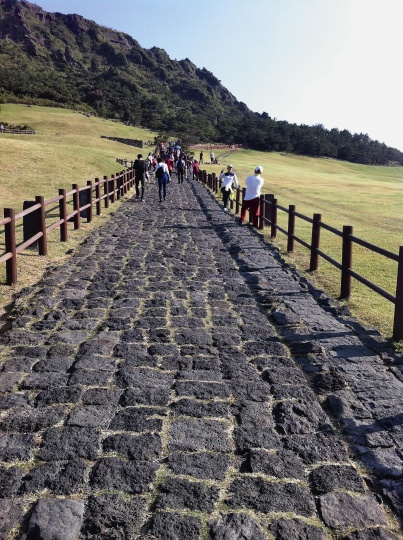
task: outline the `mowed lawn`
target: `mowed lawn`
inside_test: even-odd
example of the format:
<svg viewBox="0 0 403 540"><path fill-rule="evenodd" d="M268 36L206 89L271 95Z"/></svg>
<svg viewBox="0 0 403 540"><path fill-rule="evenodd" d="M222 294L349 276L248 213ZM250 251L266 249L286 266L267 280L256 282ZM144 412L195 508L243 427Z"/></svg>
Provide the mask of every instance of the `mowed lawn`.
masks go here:
<svg viewBox="0 0 403 540"><path fill-rule="evenodd" d="M315 213L321 213L323 222L341 230L343 225L352 225L356 236L396 253L403 244L403 167L362 166L335 160L241 150L232 151L227 149L214 151L220 165L205 164L201 168L217 174L231 162L242 186L247 175L252 173L256 165L263 165L265 182L263 192L274 194L283 207L295 203L297 211L310 217ZM140 149L103 139L101 135L132 138L151 142L155 134L147 130L125 126L121 123L94 117L89 118L81 113L64 109L2 104L0 114L0 121L28 125L36 130L37 135L2 135L0 139L1 170L0 185L0 209L10 206L20 211L24 200L31 200L37 195L44 195L46 199L55 196L60 188L70 188L72 183L83 185L89 180L117 172L123 168L116 163L116 157L133 159ZM353 292L348 304L353 313L363 321L373 325L387 337L391 335L394 305L353 280ZM353 269L395 295L397 264L358 246L353 247ZM331 265L321 258L319 271L310 276L319 287L337 298L340 291L340 273ZM286 237L279 232L275 244L287 261L293 263L303 272L309 265L309 252L297 243L293 255L286 254ZM88 230L107 219L108 212L104 212L103 218L97 218L91 227L85 224L82 231L71 234L72 239L67 246L51 241L49 259L58 261L68 249L74 247L75 238L81 240ZM321 249L337 260L341 261L341 242L339 238L323 230L321 236ZM310 224L297 218L296 234L310 243ZM28 254L22 264L24 270L38 265L38 257ZM286 229L287 215L279 211L279 224ZM204 150L205 161L209 159L209 150ZM5 273L0 266L0 280ZM23 278L24 271L20 270L19 279ZM3 297L6 287L0 286ZM196 160L199 155L198 149L195 153ZM149 149L143 149L144 156Z"/></svg>

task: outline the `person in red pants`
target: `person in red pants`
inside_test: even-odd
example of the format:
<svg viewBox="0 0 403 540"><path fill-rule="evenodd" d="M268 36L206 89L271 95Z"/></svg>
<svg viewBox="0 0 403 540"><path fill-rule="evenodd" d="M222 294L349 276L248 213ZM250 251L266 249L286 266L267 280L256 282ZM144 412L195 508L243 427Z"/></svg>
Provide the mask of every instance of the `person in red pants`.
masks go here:
<svg viewBox="0 0 403 540"><path fill-rule="evenodd" d="M258 228L259 205L260 197L260 192L262 187L264 183L264 179L260 176L263 171L263 167L258 165L255 169L254 174L246 178L246 187L245 196L242 205L241 211L241 215L239 219L240 226L245 220L246 213L249 208L253 219L253 227Z"/></svg>

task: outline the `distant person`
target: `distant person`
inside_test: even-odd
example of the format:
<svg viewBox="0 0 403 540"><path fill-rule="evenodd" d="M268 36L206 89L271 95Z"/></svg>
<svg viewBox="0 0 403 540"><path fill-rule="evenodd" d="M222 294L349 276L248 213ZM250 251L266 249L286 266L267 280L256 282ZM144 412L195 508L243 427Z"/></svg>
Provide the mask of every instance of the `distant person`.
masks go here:
<svg viewBox="0 0 403 540"><path fill-rule="evenodd" d="M253 227L258 228L258 219L259 211L260 193L261 189L264 183L264 179L260 176L263 171L263 167L257 166L255 169L254 174L246 178L246 187L245 196L242 205L241 211L241 215L239 219L239 224L242 225L245 219L246 213L249 208L252 216L253 223Z"/></svg>
<svg viewBox="0 0 403 540"><path fill-rule="evenodd" d="M210 161L212 165L214 162L214 153L212 150L210 153Z"/></svg>
<svg viewBox="0 0 403 540"><path fill-rule="evenodd" d="M157 159L157 163L155 171L155 175L158 183L159 201L166 200L167 194L167 185L169 182L170 177L169 176L169 172L167 164L163 162L162 158L158 157Z"/></svg>
<svg viewBox="0 0 403 540"><path fill-rule="evenodd" d="M193 179L198 179L199 167L198 161L194 160L193 165Z"/></svg>
<svg viewBox="0 0 403 540"><path fill-rule="evenodd" d="M0 124L0 132L3 133L4 131L4 125L2 124Z"/></svg>
<svg viewBox="0 0 403 540"><path fill-rule="evenodd" d="M234 188L238 188L238 183L236 175L233 171L233 166L229 164L226 172L222 171L219 177L219 180L222 181L221 187L221 191L223 199L223 211L228 213L228 204L229 200Z"/></svg>
<svg viewBox="0 0 403 540"><path fill-rule="evenodd" d="M133 166L135 173L135 186L136 194L135 199L140 199L140 185L141 187L141 202L144 198L144 191L145 179L147 172L147 165L146 161L142 159L142 154L137 154L137 158L134 162Z"/></svg>
<svg viewBox="0 0 403 540"><path fill-rule="evenodd" d="M201 151L199 157L199 163L202 164L203 164L203 158L204 156L203 151Z"/></svg>
<svg viewBox="0 0 403 540"><path fill-rule="evenodd" d="M179 184L183 183L184 176L186 167L186 165L185 161L181 155L176 162L176 167L178 182Z"/></svg>

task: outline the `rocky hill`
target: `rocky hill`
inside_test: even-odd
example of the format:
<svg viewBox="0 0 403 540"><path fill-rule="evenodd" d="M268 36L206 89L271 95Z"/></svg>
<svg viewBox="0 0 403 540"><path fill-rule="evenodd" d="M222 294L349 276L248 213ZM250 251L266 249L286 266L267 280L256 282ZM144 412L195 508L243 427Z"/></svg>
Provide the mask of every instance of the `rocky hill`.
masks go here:
<svg viewBox="0 0 403 540"><path fill-rule="evenodd" d="M327 130L321 125L309 126L277 121L266 113L256 114L231 94L210 71L199 68L188 59L173 61L164 50L156 47L145 49L131 36L99 25L76 14L49 13L37 6L24 0L0 0L0 102L17 102L66 107L95 113L100 116L120 119L131 124L143 126L160 132L179 136L186 144L213 140L228 143L239 143L258 150L294 152L307 155L333 157L366 164L403 164L403 153L371 139L365 134L352 134L346 130Z"/></svg>

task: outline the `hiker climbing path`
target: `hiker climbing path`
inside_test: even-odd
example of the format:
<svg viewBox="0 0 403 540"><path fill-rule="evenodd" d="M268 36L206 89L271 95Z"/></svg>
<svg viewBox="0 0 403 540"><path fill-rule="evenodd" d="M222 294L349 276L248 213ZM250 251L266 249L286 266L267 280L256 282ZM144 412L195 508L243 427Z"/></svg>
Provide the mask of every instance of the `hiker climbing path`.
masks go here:
<svg viewBox="0 0 403 540"><path fill-rule="evenodd" d="M55 269L35 288L21 294L13 327L1 337L3 362L0 368L0 539L90 539L239 540L300 539L391 540L402 537L403 505L402 463L403 459L403 363L382 349L382 341L362 328L283 263L250 226L240 227L197 182L188 181L181 185L171 182L167 202L159 205L156 187L146 184L145 202L126 200L107 225L93 232L66 264Z"/></svg>

